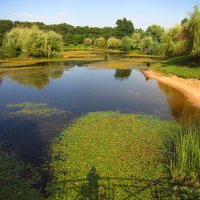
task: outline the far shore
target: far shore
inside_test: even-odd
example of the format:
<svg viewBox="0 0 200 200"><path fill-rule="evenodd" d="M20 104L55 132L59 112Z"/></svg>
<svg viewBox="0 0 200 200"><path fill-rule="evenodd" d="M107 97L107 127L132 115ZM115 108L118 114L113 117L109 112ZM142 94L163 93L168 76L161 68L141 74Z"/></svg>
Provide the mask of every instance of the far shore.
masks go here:
<svg viewBox="0 0 200 200"><path fill-rule="evenodd" d="M173 75L173 76L162 74L151 70L149 71L144 71L144 75L149 78L156 80L171 87L176 89L184 94L190 103L199 108L200 108L200 80L194 79L188 79L180 78L176 76Z"/></svg>

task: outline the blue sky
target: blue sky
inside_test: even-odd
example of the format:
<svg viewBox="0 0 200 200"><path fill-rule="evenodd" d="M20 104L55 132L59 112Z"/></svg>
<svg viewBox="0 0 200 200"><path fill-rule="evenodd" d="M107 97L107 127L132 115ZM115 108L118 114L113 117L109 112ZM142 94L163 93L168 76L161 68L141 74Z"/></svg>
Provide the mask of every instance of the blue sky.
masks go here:
<svg viewBox="0 0 200 200"><path fill-rule="evenodd" d="M97 26L101 27L106 26L114 26L117 19L125 17L133 21L136 28L141 28L146 29L149 25L158 24L168 28L178 23L191 12L195 4L200 4L200 0L131 0L0 0L0 19L7 19L23 21L41 21L48 24L55 23L62 23L66 22L75 26L79 25L82 26L86 25L91 26Z"/></svg>

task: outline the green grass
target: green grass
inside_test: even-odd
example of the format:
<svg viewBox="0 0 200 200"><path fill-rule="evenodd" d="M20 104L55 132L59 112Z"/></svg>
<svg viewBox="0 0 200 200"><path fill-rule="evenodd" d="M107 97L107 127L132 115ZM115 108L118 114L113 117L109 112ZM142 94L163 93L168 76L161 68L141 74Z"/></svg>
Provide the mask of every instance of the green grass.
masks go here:
<svg viewBox="0 0 200 200"><path fill-rule="evenodd" d="M160 179L168 175L165 170L165 166L163 165L162 140L161 134L168 123L152 117L148 116L129 114L122 114L109 112L90 113L78 119L70 127L63 131L61 135L52 146L52 161L51 166L54 184L50 186L54 188L61 188L63 193L55 192L52 199L56 199L60 194L62 199L75 199L76 194L85 199L88 194L83 190L88 188L87 184L83 182L72 182L65 185L61 183L61 181L82 179L87 179L92 170L90 170L96 168L96 172L101 180L99 184L106 185L107 181L101 179L102 178L116 178L119 180L112 180L117 184L124 184L131 185L131 181L121 180L124 178L136 178L146 180L144 181L137 181L136 185L141 189L146 186L148 188L141 190L139 196L143 199L151 199L152 191L145 181L150 181ZM119 189L116 193L115 199L121 199L129 193ZM80 188L77 190L67 190L65 186L78 187ZM103 189L100 189L99 193L103 193Z"/></svg>
<svg viewBox="0 0 200 200"><path fill-rule="evenodd" d="M174 180L179 182L189 184L195 186L200 186L200 123L199 119L193 119L186 122L180 122L172 126L167 136L167 151L169 152L170 168L172 176Z"/></svg>
<svg viewBox="0 0 200 200"><path fill-rule="evenodd" d="M186 78L191 78L200 79L200 65L196 64L192 58L188 56L181 56L183 57L170 58L172 59L165 60L161 62L153 64L153 69L169 74L175 75L179 77Z"/></svg>
<svg viewBox="0 0 200 200"><path fill-rule="evenodd" d="M23 102L25 103L9 104L5 105L10 109L11 109L10 114L13 116L17 116L21 115L32 116L44 117L48 117L56 115L64 114L66 112L62 110L61 110L51 107L48 106L48 104L38 104L30 102ZM16 110L17 108L17 112Z"/></svg>

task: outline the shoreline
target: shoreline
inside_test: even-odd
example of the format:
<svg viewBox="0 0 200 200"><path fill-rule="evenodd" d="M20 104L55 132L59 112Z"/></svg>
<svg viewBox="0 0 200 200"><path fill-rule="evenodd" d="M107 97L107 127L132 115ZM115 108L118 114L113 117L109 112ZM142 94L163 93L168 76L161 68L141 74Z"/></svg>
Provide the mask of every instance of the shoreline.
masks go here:
<svg viewBox="0 0 200 200"><path fill-rule="evenodd" d="M167 85L179 91L184 94L188 101L194 105L196 107L200 109L200 80L194 79L188 79L180 78L174 75L170 76L161 74L161 73L150 70L151 71L145 71L143 72L145 76L151 79L157 80L157 81Z"/></svg>

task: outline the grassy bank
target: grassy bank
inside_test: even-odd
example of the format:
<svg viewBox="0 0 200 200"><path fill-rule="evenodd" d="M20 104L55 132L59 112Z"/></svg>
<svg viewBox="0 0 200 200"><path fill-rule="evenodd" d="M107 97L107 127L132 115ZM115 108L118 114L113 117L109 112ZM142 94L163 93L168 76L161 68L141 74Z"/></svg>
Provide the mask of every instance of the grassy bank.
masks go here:
<svg viewBox="0 0 200 200"><path fill-rule="evenodd" d="M115 199L121 199L126 197L133 191L133 200L135 193L144 199L149 199L154 191L148 186L149 182L164 178L167 174L164 166L162 163L163 159L161 134L166 126L167 122L161 121L152 117L139 115L127 114L121 114L109 112L103 113L91 113L79 119L69 128L64 131L52 147L52 158L53 160L51 164L54 181L53 188L59 188L57 191L52 198L53 200L61 194L62 199L73 199L77 194L84 199L88 194L89 187L86 180L90 180L90 175L93 174L100 180L100 184L106 186L107 181L105 179L110 179L116 184L125 184L128 189L135 178L142 180L135 183L139 189L134 192L134 187L127 191L127 192L119 188L116 190ZM99 187L99 195L104 193L103 188ZM67 180L71 182L64 184L61 182ZM143 187L147 187L145 191L141 191ZM72 190L67 190L67 187L72 187Z"/></svg>
<svg viewBox="0 0 200 200"><path fill-rule="evenodd" d="M196 64L192 58L187 56L181 56L183 57L170 58L172 59L165 60L161 62L153 64L153 69L162 72L184 78L191 78L200 79L200 66Z"/></svg>
<svg viewBox="0 0 200 200"><path fill-rule="evenodd" d="M33 65L45 62L62 61L84 61L89 62L94 61L101 61L108 60L104 65L103 67L114 68L130 68L141 63L152 62L153 62L160 57L149 55L140 54L137 52L128 52L128 53L118 50L100 49L96 48L92 49L88 48L83 49L83 48L73 48L67 47L64 52L62 52L61 56L57 58L30 58L25 54L15 58L0 59L0 68L24 67L26 66ZM121 62L114 62L112 61L117 61L116 60ZM109 56L107 55L106 57L106 54L110 54Z"/></svg>
<svg viewBox="0 0 200 200"><path fill-rule="evenodd" d="M67 52L63 52L63 56L60 58L48 58L50 59L44 58L12 58L0 60L0 68L9 67L23 67L36 64L45 62L62 61L100 61L104 60L104 57L101 55L96 55L94 52L90 51L65 51Z"/></svg>

